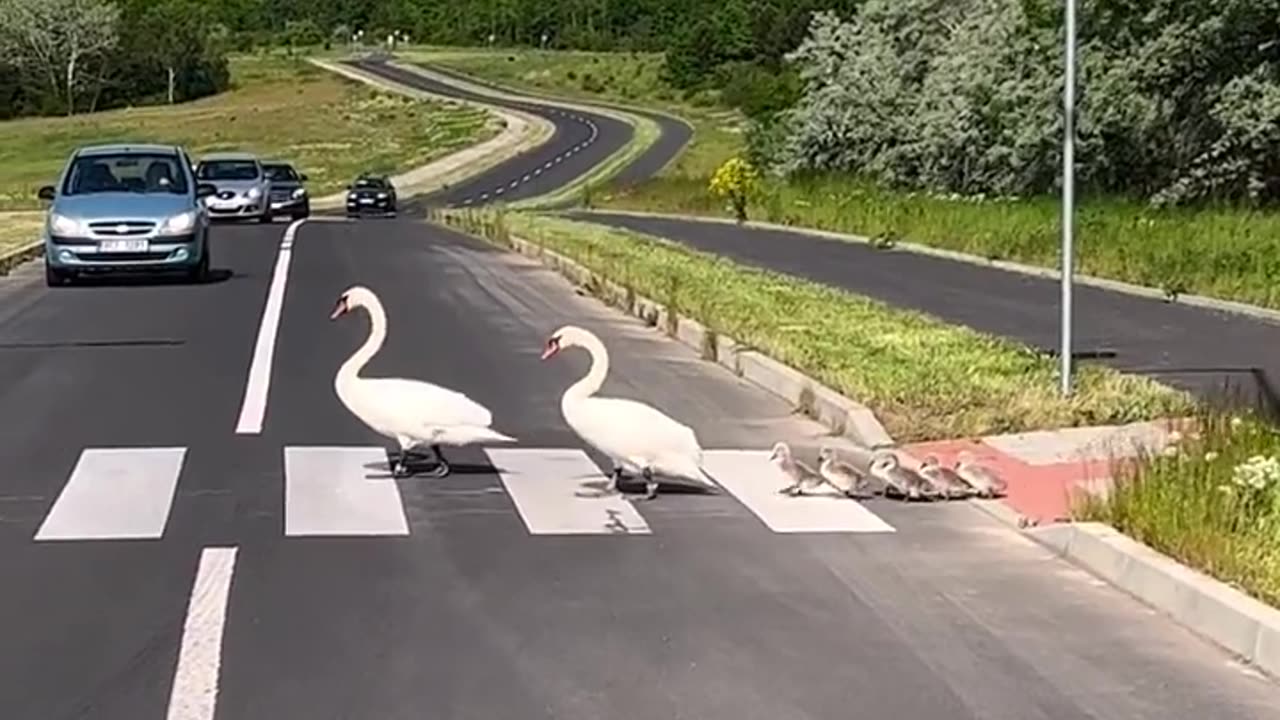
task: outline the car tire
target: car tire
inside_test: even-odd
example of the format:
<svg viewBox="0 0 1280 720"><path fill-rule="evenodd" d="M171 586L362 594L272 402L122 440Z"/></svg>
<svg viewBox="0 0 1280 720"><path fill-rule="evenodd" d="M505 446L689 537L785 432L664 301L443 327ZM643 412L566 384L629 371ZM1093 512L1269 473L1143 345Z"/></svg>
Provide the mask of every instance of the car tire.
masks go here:
<svg viewBox="0 0 1280 720"><path fill-rule="evenodd" d="M188 271L188 279L192 282L202 284L208 281L210 274L210 259L207 247L199 262L195 267Z"/></svg>
<svg viewBox="0 0 1280 720"><path fill-rule="evenodd" d="M45 267L45 273L46 285L50 287L55 287L70 284L70 278L69 274L57 270L46 264Z"/></svg>
<svg viewBox="0 0 1280 720"><path fill-rule="evenodd" d="M259 222L263 224L268 224L273 222L274 218L272 213L268 210L263 212L263 214L259 218Z"/></svg>

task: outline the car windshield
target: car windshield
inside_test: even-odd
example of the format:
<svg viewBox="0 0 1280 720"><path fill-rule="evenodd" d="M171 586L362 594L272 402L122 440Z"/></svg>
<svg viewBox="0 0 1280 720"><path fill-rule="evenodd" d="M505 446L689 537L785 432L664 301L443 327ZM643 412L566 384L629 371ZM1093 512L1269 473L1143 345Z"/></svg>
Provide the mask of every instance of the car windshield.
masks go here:
<svg viewBox="0 0 1280 720"><path fill-rule="evenodd" d="M188 179L176 154L122 152L117 154L97 154L79 157L74 161L65 181L62 195L79 195L115 192L182 194L188 193Z"/></svg>
<svg viewBox="0 0 1280 720"><path fill-rule="evenodd" d="M383 189L385 188L385 184L383 180L378 178L359 178L354 184L354 188Z"/></svg>
<svg viewBox="0 0 1280 720"><path fill-rule="evenodd" d="M215 181L223 180L230 181L254 180L259 178L259 165L251 160L217 160L202 162L199 166L197 173L197 179Z"/></svg>
<svg viewBox="0 0 1280 720"><path fill-rule="evenodd" d="M264 172L269 179L280 181L298 181L299 177L295 170L290 166L281 164L282 165L267 165L263 166Z"/></svg>

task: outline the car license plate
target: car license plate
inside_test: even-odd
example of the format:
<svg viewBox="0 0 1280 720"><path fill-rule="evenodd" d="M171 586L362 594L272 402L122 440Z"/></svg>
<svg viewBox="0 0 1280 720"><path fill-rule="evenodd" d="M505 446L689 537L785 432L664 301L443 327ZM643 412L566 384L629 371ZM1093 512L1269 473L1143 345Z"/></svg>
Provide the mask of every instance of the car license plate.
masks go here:
<svg viewBox="0 0 1280 720"><path fill-rule="evenodd" d="M374 198L360 198L359 201L360 204L372 204L374 200L372 199Z"/></svg>
<svg viewBox="0 0 1280 720"><path fill-rule="evenodd" d="M104 240L99 243L99 251L104 253L123 252L146 252L149 248L149 242L144 239L122 239L118 240Z"/></svg>

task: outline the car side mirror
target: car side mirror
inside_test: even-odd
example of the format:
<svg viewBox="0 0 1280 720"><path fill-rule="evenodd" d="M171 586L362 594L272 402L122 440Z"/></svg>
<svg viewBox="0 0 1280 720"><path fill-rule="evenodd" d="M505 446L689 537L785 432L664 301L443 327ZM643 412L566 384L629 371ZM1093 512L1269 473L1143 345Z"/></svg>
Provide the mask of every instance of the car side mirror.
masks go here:
<svg viewBox="0 0 1280 720"><path fill-rule="evenodd" d="M300 175L300 179L303 183L304 182L308 181L308 177L305 173Z"/></svg>
<svg viewBox="0 0 1280 720"><path fill-rule="evenodd" d="M44 186L39 188L37 195L39 199L49 201L55 200L56 192L54 186Z"/></svg>
<svg viewBox="0 0 1280 720"><path fill-rule="evenodd" d="M199 183L196 187L196 194L197 198L202 198L211 196L217 194L217 188L215 185L207 183Z"/></svg>

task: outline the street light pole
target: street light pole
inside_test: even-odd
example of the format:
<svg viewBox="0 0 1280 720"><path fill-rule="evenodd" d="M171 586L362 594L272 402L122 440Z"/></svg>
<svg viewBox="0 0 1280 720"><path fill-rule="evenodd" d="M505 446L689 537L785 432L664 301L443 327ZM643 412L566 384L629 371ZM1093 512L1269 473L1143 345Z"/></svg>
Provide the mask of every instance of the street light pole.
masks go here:
<svg viewBox="0 0 1280 720"><path fill-rule="evenodd" d="M1070 396L1072 389L1072 339L1073 303L1072 294L1074 255L1073 247L1075 198L1074 173L1076 59L1077 42L1076 23L1076 10L1077 0L1066 0L1065 24L1066 46L1065 76L1062 199L1061 281L1061 337L1060 350L1061 372L1061 391L1064 396Z"/></svg>

